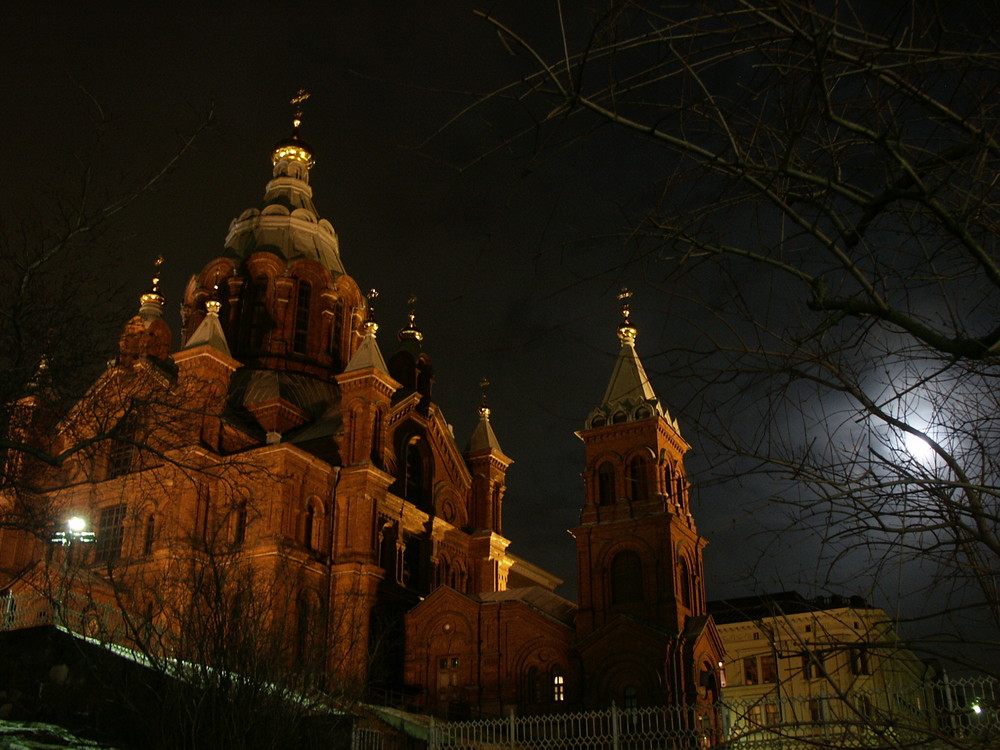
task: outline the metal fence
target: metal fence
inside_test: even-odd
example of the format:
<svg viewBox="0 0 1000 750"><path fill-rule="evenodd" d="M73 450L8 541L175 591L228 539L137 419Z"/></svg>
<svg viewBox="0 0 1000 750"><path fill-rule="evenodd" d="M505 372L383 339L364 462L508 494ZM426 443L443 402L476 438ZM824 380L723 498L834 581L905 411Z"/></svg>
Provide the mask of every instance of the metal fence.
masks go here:
<svg viewBox="0 0 1000 750"><path fill-rule="evenodd" d="M675 706L622 709L615 707L587 712L525 716L457 722L430 721L428 750L654 750L714 747L759 750L797 748L993 747L1000 737L1000 689L996 680L986 679L933 682L909 693L888 694L869 691L851 691L834 695L743 701L725 701L710 707Z"/></svg>
<svg viewBox="0 0 1000 750"><path fill-rule="evenodd" d="M852 691L803 697L769 696L748 701L726 700L713 706L667 706L624 709L613 706L600 710L448 722L430 717L427 732L428 750L683 750L706 747L770 750L780 748L1000 747L1000 711L1000 684L992 678L934 681L909 692ZM125 645L127 629L118 609L66 592L55 600L36 594L0 595L0 632L52 624L107 643ZM352 750L387 750L398 747L400 737L390 740L376 729L359 730L352 738Z"/></svg>

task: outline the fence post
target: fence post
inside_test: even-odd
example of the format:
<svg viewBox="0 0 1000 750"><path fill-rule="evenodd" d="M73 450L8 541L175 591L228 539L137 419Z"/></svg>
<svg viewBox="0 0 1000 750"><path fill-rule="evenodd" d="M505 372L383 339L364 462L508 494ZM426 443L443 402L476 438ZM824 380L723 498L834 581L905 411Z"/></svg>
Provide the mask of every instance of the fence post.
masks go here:
<svg viewBox="0 0 1000 750"><path fill-rule="evenodd" d="M515 709L511 708L509 715L509 743L511 750L513 750L516 746L516 732Z"/></svg>
<svg viewBox="0 0 1000 750"><path fill-rule="evenodd" d="M429 716L428 733L428 750L434 750L437 746L436 728L433 715Z"/></svg>
<svg viewBox="0 0 1000 750"><path fill-rule="evenodd" d="M613 701L610 708L611 714L612 744L612 750L619 750L619 716L616 703Z"/></svg>

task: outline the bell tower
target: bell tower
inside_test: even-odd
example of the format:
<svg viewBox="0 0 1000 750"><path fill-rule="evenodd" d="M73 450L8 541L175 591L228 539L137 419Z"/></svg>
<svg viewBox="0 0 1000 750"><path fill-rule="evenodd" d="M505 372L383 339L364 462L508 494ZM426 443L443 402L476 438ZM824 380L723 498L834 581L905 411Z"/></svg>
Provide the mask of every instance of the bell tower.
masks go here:
<svg viewBox="0 0 1000 750"><path fill-rule="evenodd" d="M576 433L586 447L585 500L578 527L572 530L577 550L579 611L576 622L578 638L585 638L621 614L669 632L682 633L689 617L705 615L702 551L706 543L698 534L689 507L689 487L682 458L690 446L683 440L677 423L658 400L635 349L637 330L630 321L630 292L622 290L622 322L617 331L621 346L605 395L588 417L584 429Z"/></svg>

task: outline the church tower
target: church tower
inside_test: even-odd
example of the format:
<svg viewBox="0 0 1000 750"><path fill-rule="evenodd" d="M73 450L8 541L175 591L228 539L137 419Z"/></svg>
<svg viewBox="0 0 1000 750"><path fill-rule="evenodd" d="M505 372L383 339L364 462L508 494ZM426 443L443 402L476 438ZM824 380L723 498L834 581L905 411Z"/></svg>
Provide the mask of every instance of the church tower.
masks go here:
<svg viewBox="0 0 1000 750"><path fill-rule="evenodd" d="M629 294L626 290L621 296L623 320L617 331L621 347L604 397L587 418L585 429L577 433L586 446L586 497L579 526L572 532L576 540L579 588L578 637L584 638L620 614L675 633L682 632L689 617L705 614L702 554L706 542L699 536L689 506L689 487L682 458L689 448L676 423L655 394L634 347L637 331L629 320Z"/></svg>

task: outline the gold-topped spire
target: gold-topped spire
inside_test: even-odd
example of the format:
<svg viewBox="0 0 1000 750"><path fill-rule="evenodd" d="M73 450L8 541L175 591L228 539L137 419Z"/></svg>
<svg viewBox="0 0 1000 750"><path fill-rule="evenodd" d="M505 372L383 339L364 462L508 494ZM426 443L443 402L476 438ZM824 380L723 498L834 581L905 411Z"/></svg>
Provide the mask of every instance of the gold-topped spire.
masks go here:
<svg viewBox="0 0 1000 750"><path fill-rule="evenodd" d="M289 100L290 104L294 105L295 111L293 118L293 129L291 137L278 143L272 154L272 163L276 165L282 160L303 162L308 168L314 164L312 152L310 147L299 139L298 131L301 125L303 112L302 104L312 95L303 89L299 89L296 95Z"/></svg>
<svg viewBox="0 0 1000 750"><path fill-rule="evenodd" d="M491 412L488 403L486 390L490 385L490 381L484 376L479 383L481 390L481 404L478 410L480 416L488 419Z"/></svg>
<svg viewBox="0 0 1000 750"><path fill-rule="evenodd" d="M618 296L622 306L622 315L623 319L618 328L618 336L623 344L633 345L637 335L637 330L630 321L630 301L633 295L631 291L627 287L623 287Z"/></svg>
<svg viewBox="0 0 1000 750"><path fill-rule="evenodd" d="M401 342L407 339L412 339L418 342L423 341L423 333L415 324L415 305L418 300L416 295L412 294L407 298L407 303L409 308L407 325L400 329L396 335Z"/></svg>
<svg viewBox="0 0 1000 750"><path fill-rule="evenodd" d="M161 279L161 272L160 270L164 260L162 255L158 255L154 263L154 270L151 282L151 287L149 291L141 295L140 302L140 311L151 311L162 312L165 301L159 290L159 286Z"/></svg>
<svg viewBox="0 0 1000 750"><path fill-rule="evenodd" d="M220 312L222 307L222 302L218 299L219 285L214 283L212 291L212 296L206 300L205 305L207 313L217 316Z"/></svg>
<svg viewBox="0 0 1000 750"><path fill-rule="evenodd" d="M371 288L366 296L368 300L366 315L366 319L363 326L365 334L375 336L379 327L375 319L374 300L380 295L375 288Z"/></svg>

